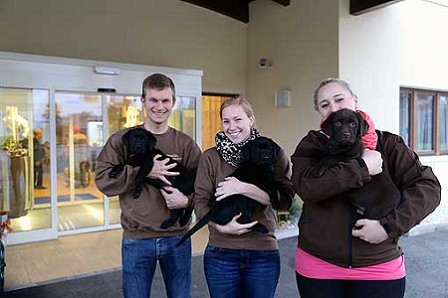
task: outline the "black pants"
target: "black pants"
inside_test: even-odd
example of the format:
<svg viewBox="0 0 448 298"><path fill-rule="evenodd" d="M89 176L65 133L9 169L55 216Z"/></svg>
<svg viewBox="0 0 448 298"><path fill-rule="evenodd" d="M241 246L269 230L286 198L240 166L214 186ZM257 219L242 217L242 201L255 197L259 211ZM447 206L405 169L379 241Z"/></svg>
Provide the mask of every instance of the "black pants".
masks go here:
<svg viewBox="0 0 448 298"><path fill-rule="evenodd" d="M316 279L304 277L296 272L296 278L297 284L301 298L387 298L403 298L405 290L405 276L401 279L395 280L352 280Z"/></svg>
<svg viewBox="0 0 448 298"><path fill-rule="evenodd" d="M35 171L34 182L35 187L42 187L43 185L43 166L41 162L40 165L35 165L34 170Z"/></svg>

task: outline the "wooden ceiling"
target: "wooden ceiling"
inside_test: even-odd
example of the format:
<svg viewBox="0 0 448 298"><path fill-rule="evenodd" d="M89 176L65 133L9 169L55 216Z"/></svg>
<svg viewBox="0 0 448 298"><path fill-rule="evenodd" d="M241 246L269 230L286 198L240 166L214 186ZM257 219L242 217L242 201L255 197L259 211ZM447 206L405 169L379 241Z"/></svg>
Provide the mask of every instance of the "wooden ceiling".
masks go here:
<svg viewBox="0 0 448 298"><path fill-rule="evenodd" d="M181 1L190 3L216 12L230 17L245 23L249 23L249 3L257 0L181 0ZM404 0L350 0L350 14L357 15ZM291 0L270 0L286 7L290 5ZM296 2L301 0L292 0ZM335 0L328 0L333 1Z"/></svg>
<svg viewBox="0 0 448 298"><path fill-rule="evenodd" d="M245 23L249 23L249 3L256 0L180 0L186 2L212 10L219 13L230 17ZM281 5L286 6L290 5L290 0L271 0Z"/></svg>
<svg viewBox="0 0 448 298"><path fill-rule="evenodd" d="M350 0L350 14L357 15L358 15L377 9L393 4L404 0Z"/></svg>

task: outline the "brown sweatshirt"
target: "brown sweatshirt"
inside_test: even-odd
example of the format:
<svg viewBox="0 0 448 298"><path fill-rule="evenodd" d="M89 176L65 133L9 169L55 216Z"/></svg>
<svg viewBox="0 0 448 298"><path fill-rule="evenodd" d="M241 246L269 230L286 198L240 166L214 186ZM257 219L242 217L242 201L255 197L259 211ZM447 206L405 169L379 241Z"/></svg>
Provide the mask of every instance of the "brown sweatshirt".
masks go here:
<svg viewBox="0 0 448 298"><path fill-rule="evenodd" d="M211 202L214 201L214 195L219 182L221 182L228 176L235 171L235 168L225 162L215 147L205 151L201 157L197 174L195 186L195 194L193 199L196 215L200 218L204 216L210 209ZM276 216L276 212L270 207L262 205L258 208L252 217L253 220L256 220L265 225L269 230L268 234L262 234L255 232L250 232L239 236L219 233L218 231L209 225L209 244L218 247L234 249L263 250L267 250L278 249L277 239L274 234L277 225ZM290 180L291 170L290 161L282 148L277 158L274 171L275 179L283 184L290 194L295 194ZM281 202L284 208L289 208L291 202Z"/></svg>
<svg viewBox="0 0 448 298"><path fill-rule="evenodd" d="M292 181L298 194L304 202L303 209L299 223L299 246L307 252L319 258L340 266L349 267L362 267L382 263L396 258L402 254L402 250L398 245L398 238L419 223L439 205L441 198L441 187L439 181L430 168L421 164L417 155L405 145L401 137L387 132L377 132L379 137L376 149L381 153L393 181L402 194L401 202L393 211L379 221L388 233L389 238L379 244L371 244L351 235L355 217L355 212L343 194L350 189L360 187L370 180L368 169L362 161L356 159L341 162L336 165L329 166L322 176L317 178L311 174L315 161L310 157L303 156L301 152L324 151L327 139L316 131L312 131L302 139L291 158L293 165Z"/></svg>
<svg viewBox="0 0 448 298"><path fill-rule="evenodd" d="M121 224L124 231L123 238L151 238L177 235L182 234L188 229L189 225L182 227L177 223L173 226L165 230L160 228L161 223L170 217L170 213L163 197L158 189L147 183L144 185L142 193L137 200L132 197L134 185L134 180L139 168L126 165L126 149L122 142L122 137L130 128L119 131L111 135L98 157L98 162L95 171L96 176L95 181L98 189L108 196L113 196L118 195L121 209ZM160 134L154 134L157 140L156 148L160 149L163 153L171 157L191 170L195 173L199 162L201 151L193 139L187 135L170 127L167 132ZM109 174L113 167L120 164L125 165L123 171L118 174L115 178L110 178ZM137 127L145 128L142 125Z"/></svg>

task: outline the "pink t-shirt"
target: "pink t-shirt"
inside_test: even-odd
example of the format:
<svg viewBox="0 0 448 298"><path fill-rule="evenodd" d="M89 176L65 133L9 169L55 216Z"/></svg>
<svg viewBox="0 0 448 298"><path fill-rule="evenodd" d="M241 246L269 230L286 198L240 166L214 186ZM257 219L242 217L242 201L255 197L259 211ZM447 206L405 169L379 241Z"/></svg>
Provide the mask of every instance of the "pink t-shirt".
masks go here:
<svg viewBox="0 0 448 298"><path fill-rule="evenodd" d="M404 261L404 255L387 262L375 265L357 268L348 268L342 267L329 263L311 255L298 247L295 257L295 268L296 272L305 277L317 279L328 279L351 280L393 280L400 279L406 276Z"/></svg>

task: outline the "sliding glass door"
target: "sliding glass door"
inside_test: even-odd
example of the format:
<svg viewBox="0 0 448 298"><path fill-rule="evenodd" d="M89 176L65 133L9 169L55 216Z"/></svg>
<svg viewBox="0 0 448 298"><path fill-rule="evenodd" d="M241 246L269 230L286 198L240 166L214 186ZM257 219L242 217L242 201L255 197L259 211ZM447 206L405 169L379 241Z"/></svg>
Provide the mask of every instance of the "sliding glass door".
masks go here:
<svg viewBox="0 0 448 298"><path fill-rule="evenodd" d="M63 231L102 226L105 224L103 195L96 189L94 181L94 171L96 156L101 148L103 136L102 131L103 116L101 95L94 94L55 92L56 122L57 190L58 222L58 231Z"/></svg>
<svg viewBox="0 0 448 298"><path fill-rule="evenodd" d="M52 212L50 202L50 146L51 136L50 132L49 91L40 89L10 88L0 88L0 142L2 149L0 153L0 210L7 211L14 232L26 232L52 229ZM45 207L41 209L41 202L46 202Z"/></svg>

